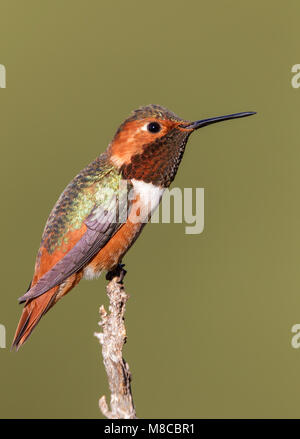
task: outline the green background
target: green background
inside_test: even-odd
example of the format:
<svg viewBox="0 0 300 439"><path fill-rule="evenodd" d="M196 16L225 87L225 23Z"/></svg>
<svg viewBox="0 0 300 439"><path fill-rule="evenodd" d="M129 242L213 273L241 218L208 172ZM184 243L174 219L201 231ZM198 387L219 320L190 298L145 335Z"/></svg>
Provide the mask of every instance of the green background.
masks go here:
<svg viewBox="0 0 300 439"><path fill-rule="evenodd" d="M257 110L257 116L211 126L195 133L191 138L173 187L205 187L205 231L199 235L185 235L183 224L149 224L125 259L127 270L126 287L131 296L126 313L128 340L124 353L133 374L133 392L138 416L147 418L300 417L300 351L291 347L291 326L300 322L299 219L300 154L299 141L299 91L291 87L291 66L299 62L299 2L221 0L217 1L130 1L126 2L1 0L0 31L0 62L7 68L7 88L0 90L1 187L1 285L0 322L6 326L8 347L0 350L0 417L99 418L98 398L108 390L98 343L92 334L97 328L99 306L107 302L104 277L92 282L83 281L42 320L30 339L17 354L8 350L21 312L16 299L27 290L45 221L60 193L77 172L104 150L121 122L134 108L151 103L162 104L182 117L191 120L240 111Z"/></svg>

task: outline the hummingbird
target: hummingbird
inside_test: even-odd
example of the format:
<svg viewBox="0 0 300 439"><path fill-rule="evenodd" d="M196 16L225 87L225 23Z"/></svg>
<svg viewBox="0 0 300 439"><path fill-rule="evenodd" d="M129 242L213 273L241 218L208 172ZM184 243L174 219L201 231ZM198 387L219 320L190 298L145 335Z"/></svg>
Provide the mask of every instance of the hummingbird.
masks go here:
<svg viewBox="0 0 300 439"><path fill-rule="evenodd" d="M107 149L77 175L67 186L52 209L45 226L36 259L33 277L27 292L19 300L24 306L12 345L17 350L28 338L40 320L52 307L84 278L89 279L97 278L102 272L113 273L120 265L124 256L138 237L159 203L165 189L169 187L175 177L183 156L189 136L195 131L205 126L219 122L252 115L256 112L244 112L198 120L193 122L181 118L164 107L152 104L137 109L120 125Z"/></svg>

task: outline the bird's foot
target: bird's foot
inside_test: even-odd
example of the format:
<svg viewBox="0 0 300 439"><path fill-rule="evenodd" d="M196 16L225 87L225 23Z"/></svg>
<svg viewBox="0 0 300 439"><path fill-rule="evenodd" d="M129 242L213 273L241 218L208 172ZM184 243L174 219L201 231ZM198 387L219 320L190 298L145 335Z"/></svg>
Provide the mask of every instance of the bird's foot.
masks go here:
<svg viewBox="0 0 300 439"><path fill-rule="evenodd" d="M108 272L107 271L106 278L109 282L110 281L114 278L117 277L117 282L121 284L123 283L123 280L127 272L124 268L125 264L118 264L115 268Z"/></svg>

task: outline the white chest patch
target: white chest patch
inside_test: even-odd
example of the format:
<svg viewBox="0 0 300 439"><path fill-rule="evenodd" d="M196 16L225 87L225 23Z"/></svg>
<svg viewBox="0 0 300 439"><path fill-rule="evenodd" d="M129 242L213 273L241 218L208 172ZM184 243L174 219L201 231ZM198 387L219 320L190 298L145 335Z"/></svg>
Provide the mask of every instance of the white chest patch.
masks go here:
<svg viewBox="0 0 300 439"><path fill-rule="evenodd" d="M146 183L140 180L131 179L133 186L135 195L139 195L141 204L146 214L152 214L157 207L160 201L165 189L159 186L156 186L151 183Z"/></svg>
<svg viewBox="0 0 300 439"><path fill-rule="evenodd" d="M83 271L84 279L91 280L92 280L99 277L101 274L101 270L96 270L92 267L86 266Z"/></svg>

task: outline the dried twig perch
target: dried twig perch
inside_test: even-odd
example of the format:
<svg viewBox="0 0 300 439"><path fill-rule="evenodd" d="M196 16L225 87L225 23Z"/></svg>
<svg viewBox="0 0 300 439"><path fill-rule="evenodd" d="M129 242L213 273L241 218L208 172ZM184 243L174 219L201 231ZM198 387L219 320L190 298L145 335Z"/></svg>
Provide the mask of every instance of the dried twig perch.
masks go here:
<svg viewBox="0 0 300 439"><path fill-rule="evenodd" d="M123 279L126 273L122 265L114 272L108 274L107 279L110 280L106 288L108 297L110 302L108 315L103 305L99 309L101 320L99 324L102 328L102 333L94 333L102 346L102 350L103 360L107 375L111 394L110 404L111 408L109 411L105 396L102 396L99 401L99 406L104 416L110 419L135 419L136 415L131 390L131 375L128 364L124 359L122 353L123 346L126 341L126 330L124 322L125 305L129 297L124 290Z"/></svg>

